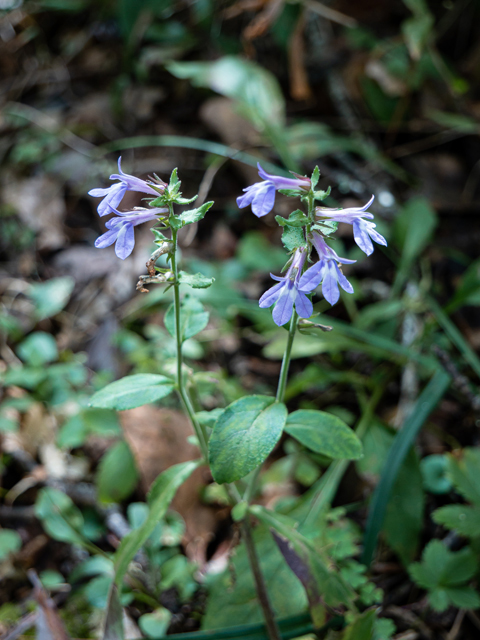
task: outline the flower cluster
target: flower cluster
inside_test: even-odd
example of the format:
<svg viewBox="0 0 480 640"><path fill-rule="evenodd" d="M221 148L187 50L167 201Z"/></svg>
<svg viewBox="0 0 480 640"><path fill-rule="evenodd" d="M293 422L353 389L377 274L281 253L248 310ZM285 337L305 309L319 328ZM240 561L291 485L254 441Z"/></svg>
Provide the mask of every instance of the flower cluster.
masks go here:
<svg viewBox="0 0 480 640"><path fill-rule="evenodd" d="M134 227L145 222L156 220L163 214L168 212L168 208L135 208L131 211L121 212L117 209L127 191L132 191L144 193L151 197L158 197L165 189L166 185L162 182L145 181L139 178L124 173L121 168L121 156L118 160L119 173L110 175L110 179L120 181L104 189L100 188L89 190L89 195L102 198L97 208L98 214L102 217L111 213L115 213L116 217L111 218L106 224L108 231L99 237L94 244L98 248L105 248L115 243L115 254L122 259L127 258L132 252L135 244L134 233Z"/></svg>
<svg viewBox="0 0 480 640"><path fill-rule="evenodd" d="M288 195L296 195L309 202L309 211L305 219L303 237L304 242L293 250L293 256L287 264L288 270L283 278L271 275L278 283L261 296L259 304L262 308L274 306L273 319L278 326L282 326L291 319L294 307L300 317L307 318L311 316L313 311L312 301L306 295L311 293L321 284L324 298L333 306L340 298L339 286L348 293L353 293L353 287L342 272L341 265L354 263L356 261L340 257L327 243L322 232L322 223L340 222L352 225L355 243L369 256L374 250L372 240L377 243L386 246L386 240L376 229L376 225L372 221L375 216L367 211L374 201L374 196L363 206L343 209L318 206L312 206L315 199L321 199L326 195L322 192L315 192L316 180L296 175L293 179L268 174L258 165L259 175L264 180L244 189L245 194L236 199L240 209L251 204L252 212L258 217L268 214L273 208L276 191L280 189L294 190ZM304 271L307 259L311 261L312 247L316 250L319 260ZM288 219L284 224L288 226Z"/></svg>

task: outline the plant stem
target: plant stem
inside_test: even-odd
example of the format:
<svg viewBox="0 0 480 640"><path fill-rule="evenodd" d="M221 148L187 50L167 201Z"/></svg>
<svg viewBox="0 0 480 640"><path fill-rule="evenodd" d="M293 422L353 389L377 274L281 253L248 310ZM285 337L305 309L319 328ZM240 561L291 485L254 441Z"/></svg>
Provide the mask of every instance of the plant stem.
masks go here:
<svg viewBox="0 0 480 640"><path fill-rule="evenodd" d="M208 460L208 438L205 430L196 418L194 408L183 380L183 359L182 348L180 294L180 286L178 281L177 240L177 230L172 228L172 234L173 250L171 254L171 265L174 276L174 309L175 329L176 351L176 375L177 391L186 412L191 422L199 442L200 448L205 459ZM170 214L173 215L172 209Z"/></svg>
<svg viewBox="0 0 480 640"><path fill-rule="evenodd" d="M290 322L288 338L287 343L282 362L276 397L276 402L283 402L285 393L291 356L292 347L297 325L297 314L294 309Z"/></svg>
<svg viewBox="0 0 480 640"><path fill-rule="evenodd" d="M280 632L277 624L275 618L268 594L265 582L262 574L259 561L253 539L250 520L247 514L242 524L244 539L250 564L254 578L257 595L263 612L269 640L281 640Z"/></svg>

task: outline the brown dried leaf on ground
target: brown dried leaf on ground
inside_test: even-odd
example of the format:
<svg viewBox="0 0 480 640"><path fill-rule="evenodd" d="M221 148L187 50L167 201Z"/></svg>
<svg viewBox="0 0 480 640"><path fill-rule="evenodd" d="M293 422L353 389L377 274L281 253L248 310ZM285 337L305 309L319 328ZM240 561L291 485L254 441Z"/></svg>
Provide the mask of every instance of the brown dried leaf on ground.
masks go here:
<svg viewBox="0 0 480 640"><path fill-rule="evenodd" d="M305 39L304 35L305 19L305 15L303 12L298 20L289 42L288 52L289 68L290 94L295 100L302 101L308 100L312 98L312 92L309 84L307 71L305 65Z"/></svg>
<svg viewBox="0 0 480 640"><path fill-rule="evenodd" d="M199 457L198 448L186 441L188 437L193 434L190 424L183 414L178 411L148 405L135 409L125 411L120 414L125 437L133 452L139 469L144 489L147 490L158 475L172 465ZM202 504L200 497L200 489L209 481L204 468L200 468L180 487L171 507L180 514L186 523L186 534L184 540L187 555L202 566L206 560L206 548L216 528L217 520L214 508Z"/></svg>
<svg viewBox="0 0 480 640"><path fill-rule="evenodd" d="M33 178L17 181L12 181L3 185L3 194L5 203L10 205L17 211L22 222L37 233L37 245L40 250L55 250L65 245L65 237L63 229L63 222L66 210L62 187L53 179L45 175L41 175Z"/></svg>

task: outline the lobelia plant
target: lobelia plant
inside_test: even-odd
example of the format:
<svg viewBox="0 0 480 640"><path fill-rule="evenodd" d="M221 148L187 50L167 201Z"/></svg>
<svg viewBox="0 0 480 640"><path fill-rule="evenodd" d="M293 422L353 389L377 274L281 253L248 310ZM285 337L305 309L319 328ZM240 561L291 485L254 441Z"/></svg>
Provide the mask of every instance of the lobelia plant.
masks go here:
<svg viewBox="0 0 480 640"><path fill-rule="evenodd" d="M268 174L258 165L261 181L247 188L237 201L240 208L250 206L257 218L268 214L273 209L276 191L297 199L306 206L306 211L295 209L288 218L275 216L283 230L282 241L289 255L282 277L271 275L278 282L261 296L259 305L263 308L273 307L273 320L279 327L288 324L288 337L281 368L276 396L256 395L242 397L225 408L216 420L205 421L191 398L192 373L183 366L182 343L205 327L208 316L197 299L193 306L189 297L180 295L180 285L196 288L210 287L214 279L179 271L178 231L185 226L200 221L214 202L176 214L174 206L191 204L196 198L183 199L176 168L172 173L168 185L157 177L144 181L122 172L119 159L119 173L110 177L118 181L106 189L93 189L89 195L103 198L98 207L99 215L115 214L106 224L108 231L97 239L95 246L103 248L115 243L116 256L125 260L134 248L134 226L149 221L157 221L152 229L157 247L146 265L149 274L139 276L137 290L146 291L145 284L161 283L173 289L173 305L165 314L165 325L176 341L175 375L143 374L127 376L106 386L92 397L91 406L123 410L159 400L175 390L192 424L201 454L201 459L176 465L163 472L155 481L148 496L149 514L142 526L125 536L115 554L115 578L110 603L112 608L130 563L152 532L159 518L163 517L177 489L199 465L208 464L215 481L225 486L233 507L232 518L240 523L259 602L262 608L269 639L281 639L275 612L263 577L251 527L251 516L268 527L287 564L304 586L314 624L319 627L325 620L328 607L347 607L352 614L357 614L354 590L315 542L317 532L302 522L252 503L261 466L277 444L284 431L310 450L336 460L352 460L362 456L362 446L356 434L338 417L322 411L298 410L289 415L284 399L294 337L298 326L318 326L308 320L313 315L312 294L321 283L324 298L333 306L339 299L339 286L350 294L353 288L341 271L341 265L356 262L339 256L327 242L341 221L352 225L355 242L369 256L373 250L372 240L386 246L386 240L376 231L369 208L374 197L364 207L340 209L317 206L330 192L316 190L320 174L317 166L310 178L296 175L292 179ZM129 190L146 194L147 206L124 212L117 210L124 195ZM155 266L160 255L166 255L167 267Z"/></svg>

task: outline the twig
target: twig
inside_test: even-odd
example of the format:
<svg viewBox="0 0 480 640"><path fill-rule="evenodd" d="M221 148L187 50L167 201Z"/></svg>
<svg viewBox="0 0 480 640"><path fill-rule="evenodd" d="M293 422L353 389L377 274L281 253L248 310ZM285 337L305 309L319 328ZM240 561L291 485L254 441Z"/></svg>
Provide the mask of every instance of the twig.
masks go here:
<svg viewBox="0 0 480 640"><path fill-rule="evenodd" d="M329 7L315 0L304 0L303 4L310 10L327 19L347 27L354 27L358 24L355 19Z"/></svg>

